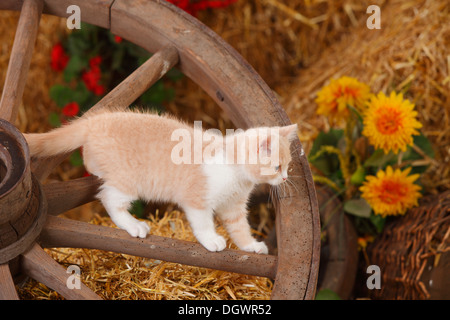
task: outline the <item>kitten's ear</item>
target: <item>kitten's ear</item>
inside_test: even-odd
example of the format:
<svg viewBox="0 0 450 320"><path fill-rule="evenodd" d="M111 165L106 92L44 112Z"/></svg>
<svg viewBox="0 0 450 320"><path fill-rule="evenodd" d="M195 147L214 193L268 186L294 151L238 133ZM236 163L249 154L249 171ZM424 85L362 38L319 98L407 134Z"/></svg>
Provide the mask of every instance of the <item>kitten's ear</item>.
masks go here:
<svg viewBox="0 0 450 320"><path fill-rule="evenodd" d="M297 124L293 124L291 125L280 127L279 135L284 137L288 138L289 141L293 141L297 136L297 132L298 128Z"/></svg>

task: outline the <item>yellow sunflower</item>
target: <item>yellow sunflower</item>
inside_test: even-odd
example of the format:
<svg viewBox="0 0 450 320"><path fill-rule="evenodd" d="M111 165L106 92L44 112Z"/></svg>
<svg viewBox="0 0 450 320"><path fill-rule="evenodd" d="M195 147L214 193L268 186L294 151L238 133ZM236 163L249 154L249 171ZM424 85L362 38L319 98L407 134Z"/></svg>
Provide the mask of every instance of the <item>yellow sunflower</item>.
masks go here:
<svg viewBox="0 0 450 320"><path fill-rule="evenodd" d="M392 92L389 97L380 92L377 96L373 96L363 114L363 118L364 128L362 134L366 136L371 144L378 148L382 148L386 154L392 149L397 154L399 150L406 151L407 145L413 145L413 135L419 135L418 129L422 127L422 124L416 120L417 113L414 109L414 105L409 100L403 99L403 95Z"/></svg>
<svg viewBox="0 0 450 320"><path fill-rule="evenodd" d="M362 196L371 206L375 214L383 216L404 214L407 209L418 205L418 200L421 196L419 191L421 187L413 183L419 177L419 173L408 176L412 168L408 168L403 171L399 169L393 170L391 166L388 166L386 170L387 171L379 170L376 176L368 176L360 189Z"/></svg>
<svg viewBox="0 0 450 320"><path fill-rule="evenodd" d="M335 123L338 124L345 120L349 115L348 104L361 112L364 108L366 103L370 96L370 88L365 84L360 82L354 78L344 76L338 79L332 79L328 85L323 87L318 93L315 101L318 106L317 113L328 117L331 123Z"/></svg>

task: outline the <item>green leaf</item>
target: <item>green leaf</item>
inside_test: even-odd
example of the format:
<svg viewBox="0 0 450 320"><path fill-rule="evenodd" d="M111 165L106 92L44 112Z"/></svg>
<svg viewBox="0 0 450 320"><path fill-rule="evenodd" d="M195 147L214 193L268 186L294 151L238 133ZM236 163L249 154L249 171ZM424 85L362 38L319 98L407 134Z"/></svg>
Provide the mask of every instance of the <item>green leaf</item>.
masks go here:
<svg viewBox="0 0 450 320"><path fill-rule="evenodd" d="M435 155L431 142L423 134L416 136L414 136L413 141L414 145L418 147L425 155L433 159ZM402 161L411 161L424 159L424 157L410 146L408 146L407 151L403 155ZM420 174L426 171L428 165L422 166L413 166L410 174L416 174L416 173Z"/></svg>
<svg viewBox="0 0 450 320"><path fill-rule="evenodd" d="M55 127L60 127L61 125L61 123L59 115L57 113L51 112L53 113L50 113L48 120L51 126Z"/></svg>
<svg viewBox="0 0 450 320"><path fill-rule="evenodd" d="M315 139L309 155L310 161L312 164L326 176L331 176L334 172L338 171L340 167L338 157L333 154L324 154L317 158L313 160L310 159L320 150L322 146L331 146L338 147L339 141L342 139L344 132L342 129L331 129L327 132L320 132L316 139Z"/></svg>
<svg viewBox="0 0 450 320"><path fill-rule="evenodd" d="M344 211L348 213L359 217L368 218L370 217L372 210L372 209L365 199L361 198L359 199L353 199L349 200L344 203Z"/></svg>
<svg viewBox="0 0 450 320"><path fill-rule="evenodd" d="M371 222L374 226L375 227L377 232L380 233L382 232L385 224L386 218L384 218L380 215L371 214L369 218Z"/></svg>
<svg viewBox="0 0 450 320"><path fill-rule="evenodd" d="M175 96L175 91L172 87L166 88L164 84L161 80L160 80L142 95L140 99L142 103L152 105L156 104L159 105L165 102L172 101Z"/></svg>
<svg viewBox="0 0 450 320"><path fill-rule="evenodd" d="M78 77L82 70L86 68L88 66L88 62L77 55L73 55L70 59L65 69L64 70L64 79L67 83L68 82L72 81L75 77Z"/></svg>
<svg viewBox="0 0 450 320"><path fill-rule="evenodd" d="M365 171L363 166L361 166L357 168L357 169L352 175L350 180L353 185L358 185L362 184L365 178Z"/></svg>
<svg viewBox="0 0 450 320"><path fill-rule="evenodd" d="M82 166L83 164L83 160L81 154L79 150L75 150L71 155L69 160L70 160L71 165L76 167L78 166Z"/></svg>
<svg viewBox="0 0 450 320"><path fill-rule="evenodd" d="M419 135L415 136L414 135L413 140L414 144L422 150L425 154L431 158L433 158L435 157L435 153L434 152L433 147L430 141L427 137L422 134Z"/></svg>
<svg viewBox="0 0 450 320"><path fill-rule="evenodd" d="M386 155L382 149L378 149L373 152L373 153L364 163L364 167L374 167L381 168L387 165L388 164L395 162L397 158L397 156L391 151L387 154Z"/></svg>
<svg viewBox="0 0 450 320"><path fill-rule="evenodd" d="M83 81L79 81L81 82L78 82L73 95L74 101L78 103L81 109L84 110L85 106L88 102L88 101L93 95L86 87Z"/></svg>
<svg viewBox="0 0 450 320"><path fill-rule="evenodd" d="M337 293L330 289L321 289L317 294L315 300L341 300L340 296Z"/></svg>
<svg viewBox="0 0 450 320"><path fill-rule="evenodd" d="M67 104L74 101L74 94L71 88L58 84L50 88L50 89L49 93L52 100L54 100L57 105L62 108L63 107Z"/></svg>

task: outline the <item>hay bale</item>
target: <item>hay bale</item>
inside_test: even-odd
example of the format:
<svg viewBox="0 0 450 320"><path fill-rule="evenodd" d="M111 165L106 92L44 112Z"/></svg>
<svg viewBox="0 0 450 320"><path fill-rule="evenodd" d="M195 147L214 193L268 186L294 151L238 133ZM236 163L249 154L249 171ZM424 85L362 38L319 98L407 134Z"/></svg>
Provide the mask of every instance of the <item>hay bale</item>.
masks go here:
<svg viewBox="0 0 450 320"><path fill-rule="evenodd" d="M50 112L58 110L56 104L50 99L49 92L49 88L53 85L61 81L62 75L57 75L52 70L50 66L50 56L52 47L56 43L68 32L65 19L47 15L43 15L41 19L39 30L26 82L22 103L19 108L18 117L15 124L22 132L44 132L49 130L48 116ZM0 93L2 92L8 64L19 16L19 12L5 11L0 11L0 42L2 45L0 48Z"/></svg>
<svg viewBox="0 0 450 320"><path fill-rule="evenodd" d="M307 150L320 130L327 130L329 125L324 118L315 116L316 106L314 102L317 91L332 78L337 78L344 75L351 76L369 85L374 92L389 92L393 90L403 92L405 97L414 102L423 126L422 132L431 140L435 148L437 160L427 172L422 180L428 190L435 193L450 188L450 57L449 53L450 43L450 9L446 0L420 0L402 1L398 0L385 3L381 8L381 30L370 30L366 28L367 15L358 16L358 25L350 28L340 41L327 48L316 62L299 73L296 81L283 92L283 102L291 120L299 123Z"/></svg>

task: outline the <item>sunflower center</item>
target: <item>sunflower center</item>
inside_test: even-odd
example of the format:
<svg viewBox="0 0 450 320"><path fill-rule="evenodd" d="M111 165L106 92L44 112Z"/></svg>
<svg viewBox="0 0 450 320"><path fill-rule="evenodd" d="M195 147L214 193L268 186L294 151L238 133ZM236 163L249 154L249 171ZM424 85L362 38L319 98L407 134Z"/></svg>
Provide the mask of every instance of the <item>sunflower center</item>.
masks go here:
<svg viewBox="0 0 450 320"><path fill-rule="evenodd" d="M376 126L378 131L382 134L391 135L397 132L401 128L402 124L402 117L401 112L392 108L385 108L380 114L376 120Z"/></svg>
<svg viewBox="0 0 450 320"><path fill-rule="evenodd" d="M390 205L400 202L398 201L402 201L407 194L407 188L403 184L396 181L390 180L384 180L381 185L380 188L379 193L379 197L378 195L379 200L386 204L390 204Z"/></svg>

